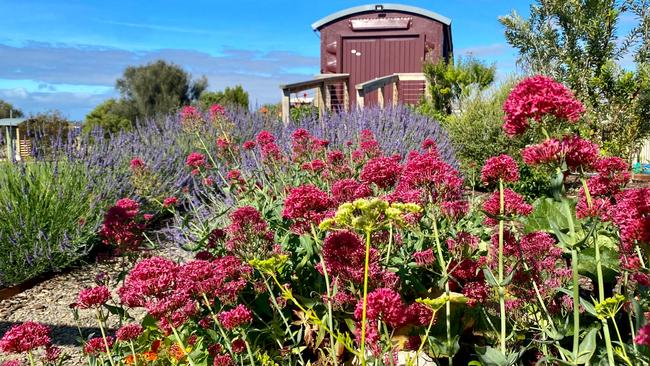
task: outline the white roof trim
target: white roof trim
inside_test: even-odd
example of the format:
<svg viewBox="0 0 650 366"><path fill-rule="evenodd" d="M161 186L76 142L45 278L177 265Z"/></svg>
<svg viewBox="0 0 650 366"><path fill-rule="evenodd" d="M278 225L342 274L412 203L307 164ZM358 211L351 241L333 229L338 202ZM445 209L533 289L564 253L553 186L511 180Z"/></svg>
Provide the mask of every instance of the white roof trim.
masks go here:
<svg viewBox="0 0 650 366"><path fill-rule="evenodd" d="M448 26L451 26L451 19L434 12L417 7L398 4L371 4L367 5L363 5L349 8L331 14L315 22L311 25L313 30L317 30L326 24L341 18L358 13L371 12L375 12L377 6L382 6L384 11L399 11L411 13L423 16L440 22Z"/></svg>

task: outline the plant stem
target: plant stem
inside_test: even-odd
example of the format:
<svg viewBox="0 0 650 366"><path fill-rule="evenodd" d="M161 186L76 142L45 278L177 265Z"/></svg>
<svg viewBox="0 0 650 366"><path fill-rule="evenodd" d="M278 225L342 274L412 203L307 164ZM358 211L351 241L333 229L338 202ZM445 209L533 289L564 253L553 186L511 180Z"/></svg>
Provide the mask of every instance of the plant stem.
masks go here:
<svg viewBox="0 0 650 366"><path fill-rule="evenodd" d="M603 302L605 298L604 283L600 251L600 247L597 235L597 231L594 231L594 238L595 256L597 275L598 282L599 302ZM614 365L614 354L607 320L602 318L603 331L606 345L609 365ZM588 208L592 208L592 200L588 186L584 178L581 178L581 181L587 202Z"/></svg>
<svg viewBox="0 0 650 366"><path fill-rule="evenodd" d="M369 268L370 245L371 232L366 230L366 245L364 271L364 284L363 293L362 314L361 335L360 354L360 358L362 366L366 366L365 351L366 325L367 309L368 280Z"/></svg>
<svg viewBox="0 0 650 366"><path fill-rule="evenodd" d="M130 339L129 342L130 347L133 357L134 362L134 366L136 366L138 365L137 361L137 357L133 343L132 339L131 341Z"/></svg>
<svg viewBox="0 0 650 366"><path fill-rule="evenodd" d="M498 289L500 312L500 347L504 357L506 354L506 324L505 301L505 290L503 286L504 272L503 256L504 248L504 221L503 217L505 214L504 189L503 180L499 179L500 213L498 239Z"/></svg>
<svg viewBox="0 0 650 366"><path fill-rule="evenodd" d="M255 361L253 356L251 348L247 340L247 337L243 336L242 337L243 341L244 340L246 347L248 356L251 362L251 366L253 366L255 365Z"/></svg>
<svg viewBox="0 0 650 366"><path fill-rule="evenodd" d="M232 347L231 349L230 341L225 332L221 326L213 310L205 293L202 294L205 303L210 313L212 318L220 332L225 341L226 346L231 354L233 354Z"/></svg>
<svg viewBox="0 0 650 366"><path fill-rule="evenodd" d="M436 312L432 310L432 315L429 323L424 336L418 349L416 353L416 360L420 359L419 358L419 355L422 351L425 343L428 338L430 331L431 328L435 319Z"/></svg>
<svg viewBox="0 0 650 366"><path fill-rule="evenodd" d="M169 323L177 342L183 353L184 355L185 353L187 357L188 361L191 366L195 366L195 365L192 359L189 354L186 354L185 348L176 329L172 324L171 326L171 320Z"/></svg>
<svg viewBox="0 0 650 366"><path fill-rule="evenodd" d="M393 237L393 226L392 221L389 225L389 239L387 248L387 252L385 260L385 265L388 266L391 254L392 245Z"/></svg>
<svg viewBox="0 0 650 366"><path fill-rule="evenodd" d="M573 357L575 361L578 357L579 349L580 317L580 305L579 284L578 261L578 256L576 248L571 248L572 262L573 293L573 339Z"/></svg>
<svg viewBox="0 0 650 366"><path fill-rule="evenodd" d="M328 315L328 326L332 332L334 328L333 324L332 293L329 278L328 272L325 263L325 261L322 255L322 249L319 253L319 257L321 261L321 263L326 285L326 291L328 299L327 303ZM332 361L334 366L338 366L338 361L336 351L333 333L329 331L330 343L330 348ZM312 235L316 244L319 241L313 224L311 226Z"/></svg>
<svg viewBox="0 0 650 366"><path fill-rule="evenodd" d="M100 308L99 310L98 308L96 312L98 322L104 343L104 344L109 361L112 366L115 366L108 344L103 324L103 322Z"/></svg>
<svg viewBox="0 0 650 366"><path fill-rule="evenodd" d="M625 344L622 339L620 332L615 319L616 318L612 317L612 321L620 343L622 351L623 351L623 357L627 364L631 366L633 366L632 365L628 357L627 353L625 349Z"/></svg>
<svg viewBox="0 0 650 366"><path fill-rule="evenodd" d="M35 362L32 354L30 350L29 352L28 350L27 355L31 366L35 366Z"/></svg>
<svg viewBox="0 0 650 366"><path fill-rule="evenodd" d="M447 300L445 304L446 328L447 347L448 355L448 361L450 366L453 365L453 359L451 351L451 323L450 325L451 317L451 304L449 300L450 292L448 274L447 269L447 264L444 258L440 241L438 227L437 222L435 214L432 218L433 223L434 237L441 267L443 275L445 276L445 293L447 297Z"/></svg>

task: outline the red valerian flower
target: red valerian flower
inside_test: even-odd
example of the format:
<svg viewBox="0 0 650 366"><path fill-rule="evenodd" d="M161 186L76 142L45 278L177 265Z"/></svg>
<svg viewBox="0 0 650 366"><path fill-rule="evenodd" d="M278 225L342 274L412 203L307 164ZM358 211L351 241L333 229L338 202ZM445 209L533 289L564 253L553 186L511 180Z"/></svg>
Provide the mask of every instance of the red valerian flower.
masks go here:
<svg viewBox="0 0 650 366"><path fill-rule="evenodd" d="M331 191L334 201L338 204L346 202L352 202L357 199L369 197L372 195L372 190L366 184L360 183L353 179L344 179L336 181L332 185Z"/></svg>
<svg viewBox="0 0 650 366"><path fill-rule="evenodd" d="M226 329L229 330L251 323L253 319L252 312L245 306L240 304L232 310L220 312L217 317L222 326Z"/></svg>
<svg viewBox="0 0 650 366"><path fill-rule="evenodd" d="M650 347L650 324L646 324L646 325L639 329L639 331L637 335L634 340L636 344L648 347Z"/></svg>
<svg viewBox="0 0 650 366"><path fill-rule="evenodd" d="M520 216L526 216L532 212L532 206L525 202L523 197L510 189L506 188L504 191L504 215L508 217L517 215ZM483 210L488 214L497 217L500 213L500 196L499 191L495 191L483 204ZM493 217L486 217L485 222L486 225L493 226L498 224L498 220Z"/></svg>
<svg viewBox="0 0 650 366"><path fill-rule="evenodd" d="M186 165L193 168L197 168L205 166L206 164L205 156L203 154L195 152L191 152L188 156L186 160Z"/></svg>
<svg viewBox="0 0 650 366"><path fill-rule="evenodd" d="M142 159L138 157L135 157L131 160L130 165L131 170L137 171L143 168L145 168L145 164L143 160Z"/></svg>
<svg viewBox="0 0 650 366"><path fill-rule="evenodd" d="M234 364L231 356L226 354L224 355L215 355L214 358L213 362L213 366L233 366Z"/></svg>
<svg viewBox="0 0 650 366"><path fill-rule="evenodd" d="M402 167L399 162L402 158L398 155L388 157L379 157L373 158L366 162L361 172L360 177L361 181L367 184L374 184L383 189L386 189L393 186L396 182L401 173Z"/></svg>
<svg viewBox="0 0 650 366"><path fill-rule="evenodd" d="M161 298L169 294L173 287L179 267L179 265L172 261L161 257L153 257L139 261L129 273L124 283L124 286L118 289L118 294L122 303L130 307L143 307L149 297L156 298Z"/></svg>
<svg viewBox="0 0 650 366"><path fill-rule="evenodd" d="M428 249L421 251L414 252L413 255L414 260L419 267L423 267L428 266L434 263L435 261L435 255L432 249L428 247Z"/></svg>
<svg viewBox="0 0 650 366"><path fill-rule="evenodd" d="M399 294L394 290L387 288L378 288L368 294L367 298L366 315L367 319L371 321L381 320L392 327L397 327L403 325L406 319L406 307ZM361 320L363 309L363 299L360 299L356 306L354 315L357 320Z"/></svg>
<svg viewBox="0 0 650 366"><path fill-rule="evenodd" d="M99 287L88 288L80 291L78 295L77 303L77 307L83 309L87 309L96 307L100 307L105 304L111 298L110 292L106 286L97 286Z"/></svg>
<svg viewBox="0 0 650 366"><path fill-rule="evenodd" d="M46 346L44 358L47 362L53 363L59 360L60 357L62 352L61 348L54 346Z"/></svg>
<svg viewBox="0 0 650 366"><path fill-rule="evenodd" d="M130 341L136 340L143 332L143 327L139 324L133 323L131 324L127 324L120 327L116 333L117 340L125 342Z"/></svg>
<svg viewBox="0 0 650 366"><path fill-rule="evenodd" d="M262 146L269 144L273 144L275 141L275 136L274 136L269 132L265 130L261 130L263 131L259 132L256 138L258 144Z"/></svg>
<svg viewBox="0 0 650 366"><path fill-rule="evenodd" d="M218 104L212 104L209 109L210 117L213 119L224 116L225 114L225 109L222 105Z"/></svg>
<svg viewBox="0 0 650 366"><path fill-rule="evenodd" d="M556 266L556 262L560 260L562 256L562 249L556 246L556 241L551 235L545 232L533 232L523 236L520 240L521 255L531 267L534 270L538 273L545 271L553 271Z"/></svg>
<svg viewBox="0 0 650 366"><path fill-rule="evenodd" d="M564 136L561 142L562 150L564 154L564 158L568 168L573 171L577 171L579 170L586 171L592 169L598 161L600 152L598 145L575 135Z"/></svg>
<svg viewBox="0 0 650 366"><path fill-rule="evenodd" d="M12 326L3 336L0 340L0 351L7 353L20 353L29 352L37 348L47 346L52 342L49 335L50 329L46 326L42 324L30 321L24 323Z"/></svg>
<svg viewBox="0 0 650 366"><path fill-rule="evenodd" d="M360 131L359 139L359 150L357 150L362 156L365 155L365 157L370 158L381 156L382 154L381 148L379 144L376 140L373 133L368 129Z"/></svg>
<svg viewBox="0 0 650 366"><path fill-rule="evenodd" d="M229 215L231 223L226 230L228 237L225 246L228 251L237 255L243 258L248 258L266 255L272 251L272 247L274 243L274 233L268 229L268 224L264 219L259 211L250 205L238 208Z"/></svg>
<svg viewBox="0 0 650 366"><path fill-rule="evenodd" d="M246 349L246 344L244 340L240 338L237 338L231 342L231 348L234 353L239 353L237 354L244 352Z"/></svg>
<svg viewBox="0 0 650 366"><path fill-rule="evenodd" d="M550 115L569 122L577 122L585 110L582 104L576 99L571 91L561 84L546 76L536 76L522 80L512 91L505 102L503 108L505 115L504 131L511 136L523 134L528 128L530 118L540 123L543 116Z"/></svg>
<svg viewBox="0 0 650 366"><path fill-rule="evenodd" d="M168 197L163 200L163 207L171 207L176 205L178 201L179 200L175 197Z"/></svg>
<svg viewBox="0 0 650 366"><path fill-rule="evenodd" d="M449 251L455 254L461 255L464 253L472 253L478 249L480 238L465 231L462 231L457 233L455 238L449 238L446 242Z"/></svg>
<svg viewBox="0 0 650 366"><path fill-rule="evenodd" d="M525 147L522 151L522 156L525 163L532 166L547 164L556 164L560 158L561 150L560 142L555 139L546 139L542 143Z"/></svg>
<svg viewBox="0 0 650 366"><path fill-rule="evenodd" d="M256 145L255 141L251 140L247 140L249 141L245 141L242 145L242 148L245 150L252 150Z"/></svg>
<svg viewBox="0 0 650 366"><path fill-rule="evenodd" d="M349 231L337 231L329 234L324 241L322 249L322 253L326 268L330 276L334 276L342 280L350 281L356 284L363 283L364 274L365 252L365 246L361 239L357 234ZM380 278L379 253L375 248L371 248L369 264L369 278L374 279ZM318 264L317 268L320 272L323 268Z"/></svg>
<svg viewBox="0 0 650 366"><path fill-rule="evenodd" d="M427 151L428 153L438 155L437 145L435 141L431 138L427 138L422 142L421 147L421 149Z"/></svg>
<svg viewBox="0 0 650 366"><path fill-rule="evenodd" d="M421 154L416 151L410 153L392 197L390 199L394 201L407 202L411 202L421 204L431 201L431 203L440 203L444 201L454 201L462 199L462 189L463 181L458 171L448 164L441 160L436 154L428 152ZM419 199L415 200L418 195Z"/></svg>
<svg viewBox="0 0 650 366"><path fill-rule="evenodd" d="M636 243L650 243L650 189L646 188L624 190L616 196L616 203L610 211L613 223L619 228L621 243L621 250L625 253L631 253Z"/></svg>
<svg viewBox="0 0 650 366"><path fill-rule="evenodd" d="M305 184L291 189L284 203L283 217L294 221L294 225L292 225L292 231L301 234L310 230L312 224L316 226L322 221L333 207L333 203L330 196L313 185L309 184Z"/></svg>
<svg viewBox="0 0 650 366"><path fill-rule="evenodd" d="M487 159L481 172L481 180L486 184L497 182L501 179L505 182L517 182L519 179L519 169L515 160L509 155L502 154L502 155L497 156Z"/></svg>
<svg viewBox="0 0 650 366"><path fill-rule="evenodd" d="M99 234L105 244L109 245L113 244L117 246L119 251L136 249L144 238L142 234L145 226L135 220L139 212L139 204L131 199L124 198L117 201L115 205L110 208L105 215Z"/></svg>
<svg viewBox="0 0 650 366"><path fill-rule="evenodd" d="M114 338L110 336L106 336L106 341L105 343L103 337L95 337L89 340L84 346L83 350L85 354L93 356L97 356L101 353L106 353L106 345L107 343L109 349L113 347L114 343Z"/></svg>
<svg viewBox="0 0 650 366"><path fill-rule="evenodd" d="M180 110L180 115L183 120L192 119L197 119L201 117L199 112L197 108L192 106L185 106Z"/></svg>
<svg viewBox="0 0 650 366"><path fill-rule="evenodd" d="M22 364L23 363L19 360L7 360L2 363L1 366L21 366Z"/></svg>

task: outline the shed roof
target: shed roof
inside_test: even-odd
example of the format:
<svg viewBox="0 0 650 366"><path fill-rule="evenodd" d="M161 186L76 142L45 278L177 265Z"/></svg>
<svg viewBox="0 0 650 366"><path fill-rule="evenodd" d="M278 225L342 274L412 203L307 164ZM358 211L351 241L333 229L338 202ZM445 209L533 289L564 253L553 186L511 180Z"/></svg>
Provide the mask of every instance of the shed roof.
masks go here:
<svg viewBox="0 0 650 366"><path fill-rule="evenodd" d="M2 118L4 119L0 119L0 126L6 126L15 127L28 120L25 118Z"/></svg>
<svg viewBox="0 0 650 366"><path fill-rule="evenodd" d="M369 4L349 8L331 14L313 23L312 26L313 30L318 30L325 25L341 18L360 13L379 11L401 11L419 15L438 21L448 26L451 26L451 19L431 11L417 7L398 4Z"/></svg>

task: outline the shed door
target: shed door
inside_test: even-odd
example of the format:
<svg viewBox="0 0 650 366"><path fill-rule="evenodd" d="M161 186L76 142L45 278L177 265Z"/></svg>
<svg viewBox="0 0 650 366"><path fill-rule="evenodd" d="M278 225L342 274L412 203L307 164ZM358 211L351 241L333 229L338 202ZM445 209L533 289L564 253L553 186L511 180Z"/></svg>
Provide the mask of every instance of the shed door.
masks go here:
<svg viewBox="0 0 650 366"><path fill-rule="evenodd" d="M342 73L350 73L350 98L353 106L356 102L356 92L355 85L375 78L401 72L422 72L422 64L424 57L424 48L423 37L414 35L401 37L357 38L343 38ZM377 105L377 92L373 92L365 98L365 105ZM384 91L387 105L392 99L392 88L387 86Z"/></svg>

